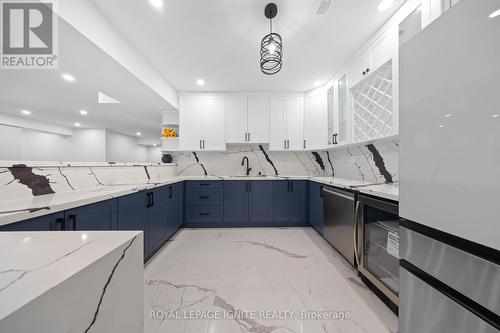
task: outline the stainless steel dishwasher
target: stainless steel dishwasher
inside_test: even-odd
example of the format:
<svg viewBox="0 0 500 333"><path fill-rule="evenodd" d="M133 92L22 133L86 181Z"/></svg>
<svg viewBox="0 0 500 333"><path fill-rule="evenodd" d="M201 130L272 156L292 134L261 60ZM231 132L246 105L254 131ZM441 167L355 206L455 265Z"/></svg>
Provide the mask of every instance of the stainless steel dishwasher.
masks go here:
<svg viewBox="0 0 500 333"><path fill-rule="evenodd" d="M323 191L325 200L324 211L324 229L323 234L326 240L336 249L354 266L354 235L355 213L355 200L354 193L349 191L343 190L333 187L325 186Z"/></svg>

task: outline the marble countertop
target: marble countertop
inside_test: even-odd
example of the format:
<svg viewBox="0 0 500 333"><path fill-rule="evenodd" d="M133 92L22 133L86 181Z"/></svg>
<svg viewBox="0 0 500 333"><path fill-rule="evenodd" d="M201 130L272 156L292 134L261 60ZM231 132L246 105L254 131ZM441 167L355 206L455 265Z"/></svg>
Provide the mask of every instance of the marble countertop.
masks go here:
<svg viewBox="0 0 500 333"><path fill-rule="evenodd" d="M324 184L342 188L350 189L396 201L398 200L398 184L371 184L363 181L357 180L334 177L283 176L176 176L164 179L162 182L154 182L138 184L121 184L110 186L102 186L88 191L67 192L57 193L18 199L4 200L0 201L0 226L36 217L106 200L137 192L186 180L284 180L288 179L297 180L310 180Z"/></svg>
<svg viewBox="0 0 500 333"><path fill-rule="evenodd" d="M134 231L89 231L85 232L71 231L63 232L18 232L0 233L0 252L9 254L2 257L0 264L0 320L24 306L76 274L126 243L132 243L142 232Z"/></svg>

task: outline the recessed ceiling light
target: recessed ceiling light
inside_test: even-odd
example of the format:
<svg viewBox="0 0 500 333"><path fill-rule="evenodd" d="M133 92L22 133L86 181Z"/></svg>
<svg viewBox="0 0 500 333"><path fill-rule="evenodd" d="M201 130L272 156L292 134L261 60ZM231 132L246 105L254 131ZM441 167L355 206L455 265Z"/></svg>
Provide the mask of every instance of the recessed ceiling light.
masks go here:
<svg viewBox="0 0 500 333"><path fill-rule="evenodd" d="M322 85L324 83L322 81L318 80L314 82L314 86L317 87Z"/></svg>
<svg viewBox="0 0 500 333"><path fill-rule="evenodd" d="M493 12L489 15L489 18L494 18L498 16L500 16L500 9L497 10Z"/></svg>
<svg viewBox="0 0 500 333"><path fill-rule="evenodd" d="M204 86L205 84L204 80L202 79L197 79L196 84L199 86Z"/></svg>
<svg viewBox="0 0 500 333"><path fill-rule="evenodd" d="M392 5L394 0L382 0L378 6L378 8L377 6L378 11L383 11L387 9Z"/></svg>
<svg viewBox="0 0 500 333"><path fill-rule="evenodd" d="M499 116L499 114L493 114L492 117L494 118L498 118Z"/></svg>
<svg viewBox="0 0 500 333"><path fill-rule="evenodd" d="M137 136L141 136L141 132L137 132L136 134Z"/></svg>
<svg viewBox="0 0 500 333"><path fill-rule="evenodd" d="M158 145L156 143L152 145L155 147Z"/></svg>
<svg viewBox="0 0 500 333"><path fill-rule="evenodd" d="M85 116L89 113L85 110L80 110L79 113L84 116Z"/></svg>
<svg viewBox="0 0 500 333"><path fill-rule="evenodd" d="M30 115L31 113L31 111L27 110L21 110L21 113L25 115Z"/></svg>
<svg viewBox="0 0 500 333"><path fill-rule="evenodd" d="M74 124L75 127L79 127L82 125L80 123L76 122Z"/></svg>
<svg viewBox="0 0 500 333"><path fill-rule="evenodd" d="M444 125L439 125L439 128L444 128Z"/></svg>
<svg viewBox="0 0 500 333"><path fill-rule="evenodd" d="M163 0L150 0L151 5L155 8L157 9L161 9L162 8L164 3L163 4Z"/></svg>
<svg viewBox="0 0 500 333"><path fill-rule="evenodd" d="M445 117L447 118L451 117L451 114L446 114Z"/></svg>
<svg viewBox="0 0 500 333"><path fill-rule="evenodd" d="M74 76L71 75L67 73L63 73L65 74L62 74L62 77L65 81L70 82L74 82L75 80Z"/></svg>

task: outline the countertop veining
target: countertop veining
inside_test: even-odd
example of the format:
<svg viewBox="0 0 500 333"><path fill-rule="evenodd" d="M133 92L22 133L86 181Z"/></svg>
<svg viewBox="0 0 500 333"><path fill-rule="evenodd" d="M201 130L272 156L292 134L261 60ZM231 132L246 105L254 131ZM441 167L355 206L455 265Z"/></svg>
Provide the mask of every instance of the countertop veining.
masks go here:
<svg viewBox="0 0 500 333"><path fill-rule="evenodd" d="M110 186L104 185L91 190L57 193L18 199L4 200L0 202L0 225L3 225L36 217L68 209L118 197L129 194L187 180L250 180L254 181L261 180L309 180L324 184L347 189L358 190L359 192L381 197L392 200L397 201L399 190L397 184L373 184L358 180L333 177L281 176L172 176L174 177L165 178L160 182L152 182L137 184L121 184Z"/></svg>

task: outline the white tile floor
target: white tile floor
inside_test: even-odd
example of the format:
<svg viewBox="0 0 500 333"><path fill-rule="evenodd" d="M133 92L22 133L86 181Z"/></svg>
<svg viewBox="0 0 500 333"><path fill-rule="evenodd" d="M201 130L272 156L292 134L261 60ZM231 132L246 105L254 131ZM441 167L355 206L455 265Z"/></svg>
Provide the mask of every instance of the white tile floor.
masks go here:
<svg viewBox="0 0 500 333"><path fill-rule="evenodd" d="M339 254L311 228L236 228L232 229L184 229L157 254L145 269L145 332L224 333L250 332L261 333L280 333L284 332L303 333L397 332L397 318L356 276L353 270ZM318 311L330 316L350 315L351 319L301 319L303 311L311 316Z"/></svg>

